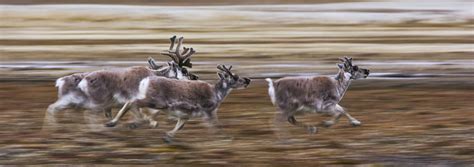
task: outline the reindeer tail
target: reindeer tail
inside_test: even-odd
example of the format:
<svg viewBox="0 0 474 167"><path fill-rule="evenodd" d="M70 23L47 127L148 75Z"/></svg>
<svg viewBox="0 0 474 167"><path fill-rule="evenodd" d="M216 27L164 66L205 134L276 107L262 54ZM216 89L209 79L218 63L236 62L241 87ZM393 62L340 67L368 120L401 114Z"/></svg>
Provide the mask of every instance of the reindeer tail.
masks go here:
<svg viewBox="0 0 474 167"><path fill-rule="evenodd" d="M268 83L269 88L268 89L268 93L271 99L271 102L275 105L276 100L275 95L275 90L272 79L271 78L267 78L265 79Z"/></svg>
<svg viewBox="0 0 474 167"><path fill-rule="evenodd" d="M148 78L145 78L140 81L139 88L138 96L137 97L138 99L142 99L146 98L146 94L150 83L150 77L146 77Z"/></svg>

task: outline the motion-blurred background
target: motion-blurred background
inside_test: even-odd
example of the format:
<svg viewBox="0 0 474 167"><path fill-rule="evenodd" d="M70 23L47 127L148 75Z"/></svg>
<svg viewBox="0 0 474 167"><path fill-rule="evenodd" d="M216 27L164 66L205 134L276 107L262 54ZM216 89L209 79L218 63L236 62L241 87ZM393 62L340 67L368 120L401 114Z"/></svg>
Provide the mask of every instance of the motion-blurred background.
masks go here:
<svg viewBox="0 0 474 167"><path fill-rule="evenodd" d="M116 163L125 164L181 164L286 165L371 164L394 165L472 165L474 157L474 105L472 101L474 94L474 2L465 0L439 1L398 1L306 0L222 1L214 2L206 0L193 1L109 0L58 1L48 0L0 0L0 164L94 164ZM249 89L233 91L220 108L218 114L225 133L234 139L223 139L210 133L200 119L194 119L177 135L175 144L165 144L160 140L164 133L175 124L164 116L160 117L160 127L153 129L142 127L132 130L125 127L105 128L101 125L106 121L100 113L71 111L60 114L59 129L52 133L41 131L45 111L48 105L56 100L55 79L68 74L110 68L146 65L146 58L152 57L162 62L170 60L158 53L168 48L169 38L174 35L185 36L184 45L198 50L192 59L194 65L191 70L210 82L216 79L216 64L232 64L239 75L254 78ZM299 129L288 126L291 135L289 141L283 141L277 137L271 122L276 109L270 103L263 77L279 78L285 76L330 75L337 73L336 63L341 56L352 56L355 64L371 70L371 76L364 80L354 81L342 103L354 117L363 122L361 127L351 127L344 118L334 127L321 129L317 135L310 135ZM297 118L315 124L329 118L321 115Z"/></svg>

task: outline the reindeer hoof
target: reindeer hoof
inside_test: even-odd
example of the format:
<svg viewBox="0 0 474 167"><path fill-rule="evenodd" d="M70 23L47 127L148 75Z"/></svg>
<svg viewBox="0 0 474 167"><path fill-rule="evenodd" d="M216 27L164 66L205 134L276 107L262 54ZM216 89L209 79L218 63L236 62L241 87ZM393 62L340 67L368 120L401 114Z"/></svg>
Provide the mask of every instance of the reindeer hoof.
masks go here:
<svg viewBox="0 0 474 167"><path fill-rule="evenodd" d="M47 112L49 113L47 114L51 114L54 115L56 111L55 107L53 105L49 105L51 106L48 106Z"/></svg>
<svg viewBox="0 0 474 167"><path fill-rule="evenodd" d="M173 137L168 134L167 134L163 137L163 141L166 143L172 143L173 142L172 138Z"/></svg>
<svg viewBox="0 0 474 167"><path fill-rule="evenodd" d="M130 129L135 129L139 126L135 123L131 123L126 126Z"/></svg>
<svg viewBox="0 0 474 167"><path fill-rule="evenodd" d="M112 119L113 117L112 118L112 113L110 112L105 112L105 117L108 119Z"/></svg>
<svg viewBox="0 0 474 167"><path fill-rule="evenodd" d="M334 125L334 121L323 121L322 125L323 123L323 126L328 127L332 127L330 126Z"/></svg>
<svg viewBox="0 0 474 167"><path fill-rule="evenodd" d="M151 128L155 128L158 127L158 122L156 121L154 121L150 123Z"/></svg>
<svg viewBox="0 0 474 167"><path fill-rule="evenodd" d="M107 127L115 127L117 123L115 122L109 122L104 125Z"/></svg>
<svg viewBox="0 0 474 167"><path fill-rule="evenodd" d="M163 137L163 142L168 143L169 144L173 142L173 140L171 138L167 137Z"/></svg>
<svg viewBox="0 0 474 167"><path fill-rule="evenodd" d="M361 124L361 122L357 120L353 120L350 122L352 126L360 126Z"/></svg>
<svg viewBox="0 0 474 167"><path fill-rule="evenodd" d="M308 127L308 130L310 134L316 134L317 132L317 127L313 126L309 126L311 127Z"/></svg>

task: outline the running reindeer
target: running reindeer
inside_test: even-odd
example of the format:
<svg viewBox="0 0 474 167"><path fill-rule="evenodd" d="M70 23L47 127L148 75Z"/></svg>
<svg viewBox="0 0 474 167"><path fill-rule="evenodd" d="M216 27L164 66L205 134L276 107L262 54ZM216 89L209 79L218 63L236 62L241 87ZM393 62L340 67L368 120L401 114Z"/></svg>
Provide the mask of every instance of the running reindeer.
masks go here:
<svg viewBox="0 0 474 167"><path fill-rule="evenodd" d="M48 107L48 114L54 115L57 112L72 108L76 108L87 109L95 111L104 111L106 118L112 118L111 109L117 105L122 105L127 101L136 97L139 83L143 78L150 76L162 76L175 79L186 79L196 80L198 77L188 71L185 67L191 67L190 56L196 52L191 48L185 48L183 52L179 52L183 41L183 37L179 38L177 47L175 51L172 50L176 41L176 36L172 36L171 40L171 44L170 48L164 55L170 56L173 60L165 65L157 65L154 59L149 58L148 63L149 67L144 67L140 66L121 69L102 70L93 72L79 73L59 78L56 82L56 87L58 87L58 100Z"/></svg>
<svg viewBox="0 0 474 167"><path fill-rule="evenodd" d="M334 116L331 120L322 122L324 123L322 124L328 127L336 123L342 114L348 117L349 121L354 126L358 126L362 123L351 116L338 104L341 100L349 87L352 80L354 80L368 77L369 73L369 69L365 69L352 65L352 58L345 57L340 59L343 64L338 64L339 70L335 77L320 76L306 77L286 77L273 81L269 78L266 79L269 85L269 95L273 104L279 108L280 110L276 117L276 121L280 122L287 121L293 125L306 128L311 133L317 133L317 127L310 125L306 125L297 121L294 116L297 114L312 113L325 113Z"/></svg>
<svg viewBox="0 0 474 167"><path fill-rule="evenodd" d="M162 77L158 77L154 76L146 78L140 82L139 93L136 101L131 102L130 106L121 110L112 121L108 122L106 126L111 127L115 126L121 117L131 108L135 108L134 110L142 108L150 108L160 110L167 113L169 116L177 118L177 123L174 129L166 133L167 138L173 137L178 130L181 130L187 120L193 117L203 116L211 125L215 125L217 122L217 109L232 89L241 89L245 88L249 85L251 80L245 77L241 77L231 72L232 65L228 68L222 64L217 67L219 70L218 75L220 79L214 85L201 81L196 81L174 80ZM154 117L159 113L155 113Z"/></svg>

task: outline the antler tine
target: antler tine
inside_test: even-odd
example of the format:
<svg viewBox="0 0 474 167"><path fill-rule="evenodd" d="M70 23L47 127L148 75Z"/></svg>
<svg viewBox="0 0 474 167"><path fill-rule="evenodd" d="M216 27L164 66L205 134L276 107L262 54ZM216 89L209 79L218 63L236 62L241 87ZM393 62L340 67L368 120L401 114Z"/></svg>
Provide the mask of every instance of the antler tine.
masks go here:
<svg viewBox="0 0 474 167"><path fill-rule="evenodd" d="M172 51L175 43L176 37L176 35L174 35L174 36L170 38L171 43L169 51Z"/></svg>
<svg viewBox="0 0 474 167"><path fill-rule="evenodd" d="M173 51L172 51L176 42L176 38L177 38L175 34L174 36L170 38L170 46L169 50L164 51L166 52L161 52L162 55L165 55L171 58L174 62L179 63L179 57L178 59L177 55L175 55Z"/></svg>
<svg viewBox="0 0 474 167"><path fill-rule="evenodd" d="M190 68L192 68L192 64L191 61L190 63L191 59L187 59L183 62L185 63L182 63L182 66L186 66Z"/></svg>
<svg viewBox="0 0 474 167"><path fill-rule="evenodd" d="M222 71L228 74L229 76L234 77L234 76L230 70L232 68L232 64L230 67L231 68L228 68L224 65L218 65L218 67L217 68Z"/></svg>
<svg viewBox="0 0 474 167"><path fill-rule="evenodd" d="M216 67L220 70L223 71L224 71L223 67L222 66L224 65L220 64Z"/></svg>
<svg viewBox="0 0 474 167"><path fill-rule="evenodd" d="M351 58L346 56L344 56L344 59L348 61L351 61Z"/></svg>
<svg viewBox="0 0 474 167"><path fill-rule="evenodd" d="M170 50L166 51L160 54L162 54L168 56L173 59L173 61L181 67L186 66L192 68L192 64L190 62L190 56L196 52L193 48L191 48L183 47L183 50L181 51L180 52L182 44L183 46L184 37L181 37L177 38L176 36L172 36L174 37L170 38L171 44ZM173 47L176 42L176 37L177 39L177 45L175 49L174 51L173 48Z"/></svg>
<svg viewBox="0 0 474 167"><path fill-rule="evenodd" d="M182 43L184 39L185 38L181 37L178 39L178 43L176 48L175 53L178 57L181 57L181 53L180 50Z"/></svg>
<svg viewBox="0 0 474 167"><path fill-rule="evenodd" d="M219 65L218 64L217 68L222 71L227 73L227 67L226 69L225 65L221 65L223 64Z"/></svg>
<svg viewBox="0 0 474 167"><path fill-rule="evenodd" d="M346 60L343 58L339 58L340 61L344 63Z"/></svg>
<svg viewBox="0 0 474 167"><path fill-rule="evenodd" d="M229 68L226 69L226 71L231 77L235 78L234 74L231 72L232 66L231 64L229 67Z"/></svg>
<svg viewBox="0 0 474 167"><path fill-rule="evenodd" d="M346 56L343 58L347 61L345 62L349 64L348 65L352 66L352 58Z"/></svg>
<svg viewBox="0 0 474 167"><path fill-rule="evenodd" d="M151 69L156 70L160 68L161 67L163 66L161 65L157 65L155 61L152 57L149 57L148 60L149 65Z"/></svg>
<svg viewBox="0 0 474 167"><path fill-rule="evenodd" d="M148 57L148 61L151 65L151 63L153 60L153 58L152 57Z"/></svg>
<svg viewBox="0 0 474 167"><path fill-rule="evenodd" d="M193 48L189 48L190 51L188 53L184 54L183 58L182 56L182 61L186 61L188 59L196 52Z"/></svg>
<svg viewBox="0 0 474 167"><path fill-rule="evenodd" d="M153 65L155 64L153 58L149 57L148 60L148 62L151 68L154 69Z"/></svg>
<svg viewBox="0 0 474 167"><path fill-rule="evenodd" d="M183 47L183 52L181 52L181 55L186 55L187 53L190 49L190 48ZM184 60L184 59L183 58L183 60Z"/></svg>

